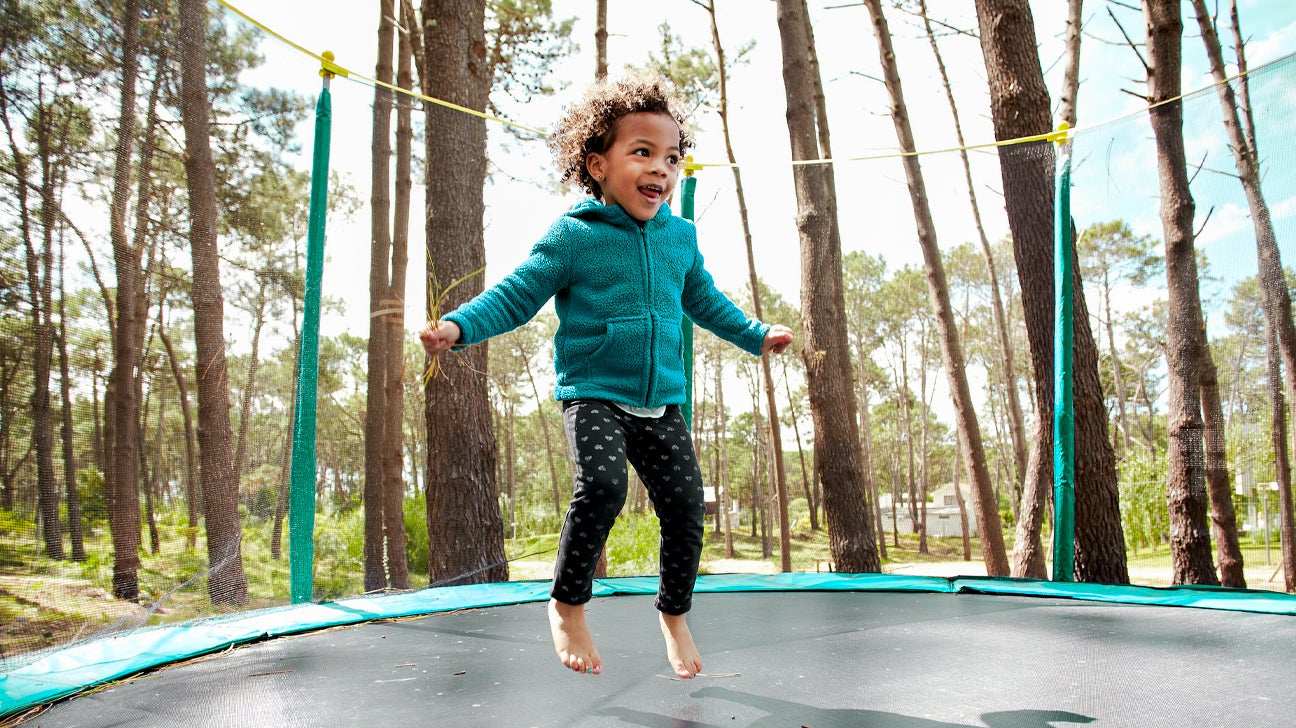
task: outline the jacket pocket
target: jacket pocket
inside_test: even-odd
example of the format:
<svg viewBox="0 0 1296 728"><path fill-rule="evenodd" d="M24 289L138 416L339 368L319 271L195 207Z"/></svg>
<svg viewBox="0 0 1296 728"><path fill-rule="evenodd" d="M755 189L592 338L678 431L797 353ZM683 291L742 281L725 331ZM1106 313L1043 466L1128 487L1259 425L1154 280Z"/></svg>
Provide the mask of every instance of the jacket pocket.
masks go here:
<svg viewBox="0 0 1296 728"><path fill-rule="evenodd" d="M641 316L608 319L602 342L583 367L590 377L609 389L633 397L636 402L643 397L649 385L649 368L652 330L649 319Z"/></svg>

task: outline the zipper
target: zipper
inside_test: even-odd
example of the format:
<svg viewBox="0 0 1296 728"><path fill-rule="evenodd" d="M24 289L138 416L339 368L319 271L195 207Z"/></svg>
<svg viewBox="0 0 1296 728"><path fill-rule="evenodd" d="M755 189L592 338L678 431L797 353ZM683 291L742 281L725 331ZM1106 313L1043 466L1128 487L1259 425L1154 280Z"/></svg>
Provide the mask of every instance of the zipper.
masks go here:
<svg viewBox="0 0 1296 728"><path fill-rule="evenodd" d="M656 368L653 364L655 358L657 331L651 305L652 297L652 280L653 268L651 254L647 232L647 225L640 227L641 248L643 255L644 282L643 291L644 298L643 305L645 310L648 329L647 374L647 385L642 406L647 407L647 402L652 401L652 396L656 383Z"/></svg>

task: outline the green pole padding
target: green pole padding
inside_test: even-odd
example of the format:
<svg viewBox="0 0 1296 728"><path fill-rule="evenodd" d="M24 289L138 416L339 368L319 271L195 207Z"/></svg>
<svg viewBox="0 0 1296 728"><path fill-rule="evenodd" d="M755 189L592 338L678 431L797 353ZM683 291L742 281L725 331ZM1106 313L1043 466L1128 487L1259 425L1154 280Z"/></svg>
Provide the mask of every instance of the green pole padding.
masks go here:
<svg viewBox="0 0 1296 728"><path fill-rule="evenodd" d="M1074 474L1073 345L1073 246L1070 209L1071 150L1069 140L1060 142L1056 184L1055 223L1055 285L1056 307L1054 358L1055 363L1054 434L1054 523L1052 577L1054 581L1074 581Z"/></svg>
<svg viewBox="0 0 1296 728"><path fill-rule="evenodd" d="M693 359L693 323L686 314L682 319L681 332L686 382L685 402L681 408L685 423L691 428L692 421L694 364ZM694 220L694 204L697 179L689 173L683 180L681 203L681 214L685 219Z"/></svg>
<svg viewBox="0 0 1296 728"><path fill-rule="evenodd" d="M311 601L313 589L313 530L315 510L316 450L316 409L321 289L325 234L331 136L331 99L329 89L330 76L325 74L323 86L317 102L307 244L307 262L303 319L299 346L296 397L294 411L289 509L290 597L293 604Z"/></svg>

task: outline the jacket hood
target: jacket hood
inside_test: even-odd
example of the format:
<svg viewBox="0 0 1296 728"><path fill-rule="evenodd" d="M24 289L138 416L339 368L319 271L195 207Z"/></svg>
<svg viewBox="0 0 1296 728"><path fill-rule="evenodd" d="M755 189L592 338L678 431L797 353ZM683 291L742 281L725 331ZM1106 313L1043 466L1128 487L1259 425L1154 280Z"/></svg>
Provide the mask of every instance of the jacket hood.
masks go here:
<svg viewBox="0 0 1296 728"><path fill-rule="evenodd" d="M631 225L638 227L639 222L618 205L607 205L595 198L589 197L584 199L577 203L565 214L569 217L592 221L596 220L623 227ZM655 226L664 224L674 215L668 205L663 203L654 217L648 223Z"/></svg>

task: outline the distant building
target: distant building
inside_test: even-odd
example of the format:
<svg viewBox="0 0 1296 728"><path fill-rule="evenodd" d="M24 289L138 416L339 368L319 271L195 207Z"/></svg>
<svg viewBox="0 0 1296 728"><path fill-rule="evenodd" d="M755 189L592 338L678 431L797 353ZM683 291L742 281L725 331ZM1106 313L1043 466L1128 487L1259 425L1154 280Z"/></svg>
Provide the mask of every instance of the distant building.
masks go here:
<svg viewBox="0 0 1296 728"><path fill-rule="evenodd" d="M926 524L927 522L927 535L941 537L962 537L962 520L953 483L947 483L928 492ZM896 503L895 517L898 523L900 533L915 533L914 525L909 514L908 492L902 491L900 501ZM892 493L884 493L879 496L883 528L889 532L895 530L896 524L892 524ZM974 514L970 512L971 498L971 484L967 482L960 482L959 487L968 511L968 531L970 536L977 536L977 526Z"/></svg>

